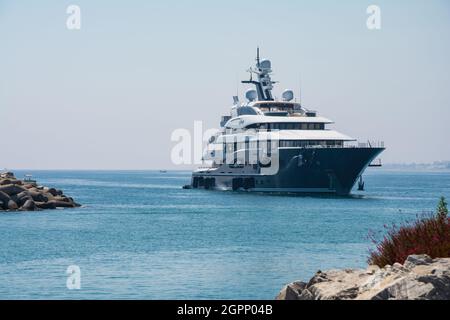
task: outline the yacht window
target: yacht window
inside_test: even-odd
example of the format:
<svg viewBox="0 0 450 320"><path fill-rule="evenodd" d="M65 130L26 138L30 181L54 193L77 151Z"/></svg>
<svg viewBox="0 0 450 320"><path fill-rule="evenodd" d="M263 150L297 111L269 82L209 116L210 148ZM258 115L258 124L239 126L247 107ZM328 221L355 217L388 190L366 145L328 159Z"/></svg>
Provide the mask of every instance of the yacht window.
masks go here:
<svg viewBox="0 0 450 320"><path fill-rule="evenodd" d="M246 127L246 129L253 129L257 128L271 130L324 130L326 126L322 123L262 123L260 124L253 124Z"/></svg>
<svg viewBox="0 0 450 320"><path fill-rule="evenodd" d="M257 112L251 107L238 107L237 110L238 116L245 115L257 115Z"/></svg>

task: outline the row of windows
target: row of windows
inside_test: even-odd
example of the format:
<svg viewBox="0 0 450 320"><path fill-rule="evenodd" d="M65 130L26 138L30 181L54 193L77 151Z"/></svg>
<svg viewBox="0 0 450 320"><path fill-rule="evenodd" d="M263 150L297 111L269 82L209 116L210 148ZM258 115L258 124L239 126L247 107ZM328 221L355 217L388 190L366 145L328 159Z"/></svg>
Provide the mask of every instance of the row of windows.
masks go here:
<svg viewBox="0 0 450 320"><path fill-rule="evenodd" d="M303 147L314 146L335 147L343 147L343 141L329 140L280 140L278 147ZM226 152L231 153L241 148L247 148L244 143L239 145L239 147L237 143L226 143ZM263 145L270 149L271 145L265 142L260 144ZM252 142L252 146L249 148L254 148L258 145L254 142Z"/></svg>
<svg viewBox="0 0 450 320"><path fill-rule="evenodd" d="M335 147L342 147L343 145L343 141L329 140L314 140L310 141L306 140L284 140L279 142L279 146L282 147L303 147L314 146Z"/></svg>
<svg viewBox="0 0 450 320"><path fill-rule="evenodd" d="M324 130L325 127L323 123L259 123L257 124L253 124L247 127L247 129L252 129L273 130Z"/></svg>

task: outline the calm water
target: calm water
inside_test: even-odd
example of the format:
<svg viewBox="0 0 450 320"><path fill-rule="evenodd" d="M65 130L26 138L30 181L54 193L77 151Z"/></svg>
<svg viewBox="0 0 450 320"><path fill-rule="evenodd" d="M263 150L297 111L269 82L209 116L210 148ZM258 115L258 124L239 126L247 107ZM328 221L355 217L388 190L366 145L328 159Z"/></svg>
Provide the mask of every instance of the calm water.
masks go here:
<svg viewBox="0 0 450 320"><path fill-rule="evenodd" d="M104 299L112 298L173 299L272 299L285 283L298 279L308 279L319 269L350 267L364 267L371 244L367 237L369 230L382 232L384 224L412 219L415 215L434 210L440 195L450 197L450 172L400 172L373 170L365 175L367 192L349 198L268 195L180 189L189 181L189 172L80 172L58 171L32 172L41 184L59 187L85 206L81 208L30 213L0 214L0 298L25 299L61 298ZM66 270L69 265L78 265L81 269L81 290L67 290L66 285ZM15 172L20 178L25 172Z"/></svg>

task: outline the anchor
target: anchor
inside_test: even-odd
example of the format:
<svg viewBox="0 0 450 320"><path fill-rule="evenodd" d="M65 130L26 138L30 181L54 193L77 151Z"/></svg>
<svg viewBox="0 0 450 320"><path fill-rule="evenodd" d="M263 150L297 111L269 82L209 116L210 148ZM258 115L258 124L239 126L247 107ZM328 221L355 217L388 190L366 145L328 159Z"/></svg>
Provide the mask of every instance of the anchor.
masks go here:
<svg viewBox="0 0 450 320"><path fill-rule="evenodd" d="M365 184L362 178L362 174L359 178L358 187L358 191L364 191L364 188Z"/></svg>

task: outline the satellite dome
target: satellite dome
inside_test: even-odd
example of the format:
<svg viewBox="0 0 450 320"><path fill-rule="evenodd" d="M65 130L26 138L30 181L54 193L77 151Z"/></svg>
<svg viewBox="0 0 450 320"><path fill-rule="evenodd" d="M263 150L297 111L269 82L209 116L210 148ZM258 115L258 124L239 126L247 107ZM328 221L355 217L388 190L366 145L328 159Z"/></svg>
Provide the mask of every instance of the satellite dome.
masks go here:
<svg viewBox="0 0 450 320"><path fill-rule="evenodd" d="M282 100L285 101L289 101L293 100L294 96L294 94L292 90L285 90L282 94Z"/></svg>
<svg viewBox="0 0 450 320"><path fill-rule="evenodd" d="M265 59L261 61L259 67L264 71L270 71L271 69L271 61L269 60Z"/></svg>
<svg viewBox="0 0 450 320"><path fill-rule="evenodd" d="M251 101L255 101L257 98L257 94L256 90L250 89L248 90L247 90L245 95L248 100Z"/></svg>

